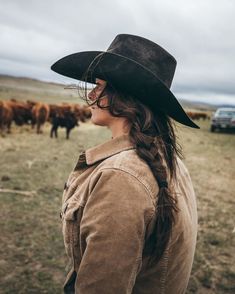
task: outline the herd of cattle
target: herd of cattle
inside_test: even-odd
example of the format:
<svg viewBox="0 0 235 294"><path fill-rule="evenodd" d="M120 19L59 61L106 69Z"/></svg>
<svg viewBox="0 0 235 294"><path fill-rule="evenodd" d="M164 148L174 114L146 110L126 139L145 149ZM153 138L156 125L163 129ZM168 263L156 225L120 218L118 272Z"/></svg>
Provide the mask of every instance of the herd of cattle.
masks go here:
<svg viewBox="0 0 235 294"><path fill-rule="evenodd" d="M197 112L193 111L195 112L190 111L186 111L187 115L193 120L195 120L204 119L202 120L210 119L210 116L205 112Z"/></svg>
<svg viewBox="0 0 235 294"><path fill-rule="evenodd" d="M37 134L42 133L42 126L47 122L51 123L51 128L50 135L52 139L55 134L56 139L58 135L57 132L58 127L66 127L66 138L69 139L69 133L74 127L79 125L79 121L84 122L88 120L91 116L90 109L86 106L82 106L78 104L72 104L64 103L61 105L51 104L41 103L43 102L28 101L24 102L13 99L6 101L0 101L0 125L1 133L7 132L10 133L11 129L12 122L19 126L26 124L31 124L33 129L36 124L36 130Z"/></svg>
<svg viewBox="0 0 235 294"><path fill-rule="evenodd" d="M66 127L66 138L69 139L70 132L74 127L79 125L79 121L86 122L91 116L90 110L88 106L82 106L78 104L72 104L64 103L60 105L41 103L43 102L28 101L24 102L13 99L6 101L0 101L0 129L1 133L7 132L10 133L11 127L12 122L19 126L26 124L31 124L33 129L36 124L36 131L38 134L42 133L42 127L46 122L50 122L52 126L51 127L50 135L52 139L53 136L58 137L57 131L58 127ZM193 120L206 119L210 118L207 113L203 112L187 112L188 116Z"/></svg>

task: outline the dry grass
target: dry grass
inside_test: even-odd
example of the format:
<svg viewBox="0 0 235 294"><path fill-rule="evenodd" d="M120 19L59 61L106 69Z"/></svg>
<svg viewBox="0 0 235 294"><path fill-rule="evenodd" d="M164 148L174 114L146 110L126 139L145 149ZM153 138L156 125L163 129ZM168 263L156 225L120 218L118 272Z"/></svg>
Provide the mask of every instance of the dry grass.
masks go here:
<svg viewBox="0 0 235 294"><path fill-rule="evenodd" d="M91 124L81 125L80 128L73 131L69 142L65 138L64 129L59 131L59 140L53 140L49 138L49 127L47 127L43 135L36 135L28 128L20 129L15 127L12 134L0 139L0 203L2 211L1 216L1 256L0 265L1 293L60 293L64 277L65 265L66 263L61 233L59 216L61 200L61 193L64 183L76 160L80 151L99 142L107 139L108 133L94 128Z"/></svg>
<svg viewBox="0 0 235 294"><path fill-rule="evenodd" d="M185 153L185 161L191 174L198 200L199 226L197 249L192 273L190 281L188 293L234 293L235 289L235 269L234 244L235 234L234 230L235 226L234 217L235 199L235 158L234 154L235 146L235 138L234 134L218 133L209 133L209 122L201 122L201 131L181 130L180 135L183 145Z"/></svg>

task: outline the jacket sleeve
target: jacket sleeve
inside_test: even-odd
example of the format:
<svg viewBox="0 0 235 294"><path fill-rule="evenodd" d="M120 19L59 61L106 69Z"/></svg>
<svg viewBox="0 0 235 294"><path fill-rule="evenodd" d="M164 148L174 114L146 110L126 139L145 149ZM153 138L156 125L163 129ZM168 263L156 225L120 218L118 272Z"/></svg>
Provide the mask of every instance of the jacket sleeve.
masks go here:
<svg viewBox="0 0 235 294"><path fill-rule="evenodd" d="M107 169L101 172L90 194L83 212L80 228L81 247L83 252L81 261L76 280L76 293L83 294L107 293L118 294L131 293L135 282L136 275L141 264L146 222L148 217L150 199L145 187L138 180L128 173L119 170Z"/></svg>

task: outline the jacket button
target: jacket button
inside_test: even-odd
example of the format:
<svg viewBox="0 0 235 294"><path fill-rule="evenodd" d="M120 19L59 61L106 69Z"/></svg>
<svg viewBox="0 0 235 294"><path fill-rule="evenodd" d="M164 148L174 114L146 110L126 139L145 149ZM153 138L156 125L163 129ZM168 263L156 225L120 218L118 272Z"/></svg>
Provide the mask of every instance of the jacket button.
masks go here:
<svg viewBox="0 0 235 294"><path fill-rule="evenodd" d="M64 190L67 190L68 186L66 181L64 184Z"/></svg>

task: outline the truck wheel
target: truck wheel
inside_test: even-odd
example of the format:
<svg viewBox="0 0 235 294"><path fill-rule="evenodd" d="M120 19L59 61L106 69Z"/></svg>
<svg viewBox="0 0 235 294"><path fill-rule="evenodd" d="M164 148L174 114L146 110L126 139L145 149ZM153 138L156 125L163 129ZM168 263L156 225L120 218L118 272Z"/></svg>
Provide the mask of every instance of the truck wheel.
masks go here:
<svg viewBox="0 0 235 294"><path fill-rule="evenodd" d="M214 127L216 126L211 126L210 129L211 132L214 132L216 128Z"/></svg>

